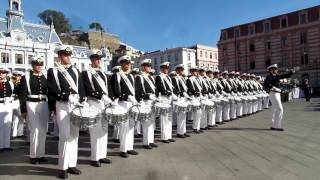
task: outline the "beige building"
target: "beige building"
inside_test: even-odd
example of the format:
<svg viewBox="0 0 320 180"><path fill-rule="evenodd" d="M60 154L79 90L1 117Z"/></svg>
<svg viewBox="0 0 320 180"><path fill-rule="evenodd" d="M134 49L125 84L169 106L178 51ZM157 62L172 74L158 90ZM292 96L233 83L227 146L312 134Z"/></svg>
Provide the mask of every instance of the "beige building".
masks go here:
<svg viewBox="0 0 320 180"><path fill-rule="evenodd" d="M196 51L196 65L200 67L205 67L205 68L213 70L218 68L218 48L208 46L199 44L197 44L189 48L191 49L195 49Z"/></svg>
<svg viewBox="0 0 320 180"><path fill-rule="evenodd" d="M320 87L320 5L306 9L304 9L293 12L272 17L257 21L235 26L221 30L221 35L218 43L219 57L219 65L220 69L240 71L265 75L267 74L266 68L271 64L277 63L281 68L283 70L297 66L301 66L301 71L294 75L294 78L299 78L300 80L302 76L309 76L311 82L313 87Z"/></svg>

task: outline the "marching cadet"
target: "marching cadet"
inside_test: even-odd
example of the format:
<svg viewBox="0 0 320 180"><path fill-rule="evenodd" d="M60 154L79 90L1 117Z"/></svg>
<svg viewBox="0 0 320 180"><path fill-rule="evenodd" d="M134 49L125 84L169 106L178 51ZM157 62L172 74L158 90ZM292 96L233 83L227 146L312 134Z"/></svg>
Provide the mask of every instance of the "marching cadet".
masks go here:
<svg viewBox="0 0 320 180"><path fill-rule="evenodd" d="M143 137L142 130L142 125L140 121L136 121L135 125L134 136L136 138L141 138ZM140 73L140 72L139 68L134 68L132 69L131 73L135 79L136 79L136 78ZM133 67L134 63L135 62L131 61L131 66Z"/></svg>
<svg viewBox="0 0 320 180"><path fill-rule="evenodd" d="M213 81L213 71L209 69L206 72L206 74L207 78L206 78L208 86L209 86L209 93L210 93L209 95L211 99L216 97L213 96L216 94L217 90L217 88L214 82ZM215 108L208 112L208 129L211 129L216 126L216 120L215 122L216 116L216 110L217 106L216 104L216 108Z"/></svg>
<svg viewBox="0 0 320 180"><path fill-rule="evenodd" d="M184 70L184 65L182 64L180 64L175 67L176 76L173 79L172 77L172 82L174 91L173 91L175 95L181 98L190 99L192 98L188 95L188 89L186 83L186 81L183 76ZM177 112L177 137L180 138L190 137L190 136L186 131L186 125L187 113L185 112Z"/></svg>
<svg viewBox="0 0 320 180"><path fill-rule="evenodd" d="M172 97L176 97L173 93L173 88L171 80L169 76L168 77L169 69L169 62L165 62L161 64L160 65L160 75L156 76L155 82L156 86L156 94L159 99L160 99L165 103L167 103L171 105L171 101ZM175 142L175 141L172 137L172 115L169 111L169 113L166 113L160 114L161 137L162 142L165 143Z"/></svg>
<svg viewBox="0 0 320 180"><path fill-rule="evenodd" d="M4 67L0 67L0 152L4 151L5 150L11 150L10 145L10 139L12 123L12 102L13 98L12 97L14 90L14 84L9 80L8 75L10 71L9 69Z"/></svg>
<svg viewBox="0 0 320 180"><path fill-rule="evenodd" d="M23 76L21 81L21 85L19 89L19 94L21 102L21 111L24 117L28 116L28 121L30 129L30 164L36 164L49 161L44 157L45 155L46 134L47 130L49 117L49 111L47 93L48 93L47 84L47 80L45 76L42 71L44 60L42 57L36 57L31 60L32 67L29 76Z"/></svg>
<svg viewBox="0 0 320 180"><path fill-rule="evenodd" d="M12 136L13 138L20 137L24 135L24 120L21 115L20 104L19 97L19 93L18 91L21 83L21 79L24 74L23 72L17 71L13 71L12 74L12 81L14 85L14 93L13 97L14 99L12 105L13 103L13 111L12 118L13 116L12 125Z"/></svg>
<svg viewBox="0 0 320 180"><path fill-rule="evenodd" d="M189 90L189 94L200 101L201 95L202 97L201 91L202 93L202 88L198 80L197 81L198 72L198 68L196 67L190 67L189 70L191 75L190 78L187 79L187 83L186 83ZM192 112L193 128L194 133L198 134L204 132L200 129L201 121L201 109L198 109Z"/></svg>
<svg viewBox="0 0 320 180"><path fill-rule="evenodd" d="M216 90L215 94L217 98L220 98L223 92L224 87L223 86L220 81L220 71L216 69L216 70L213 71L213 84L216 88ZM223 105L224 104L220 103L218 105L217 103L216 114L216 124L221 124L225 123L223 121Z"/></svg>
<svg viewBox="0 0 320 180"><path fill-rule="evenodd" d="M120 64L121 68L118 73L112 75L111 80L112 89L114 94L114 98L119 100L119 106L129 110L133 105L137 105L138 103L135 98L134 78L132 74L130 74L130 70L131 66L130 57L128 56L123 56L118 59L118 63ZM127 158L129 154L132 155L138 155L137 151L133 150L134 140L134 124L132 118L129 116L127 121L119 125L120 148L120 157Z"/></svg>
<svg viewBox="0 0 320 180"><path fill-rule="evenodd" d="M270 129L272 130L281 131L285 131L282 127L283 109L281 101L281 94L282 90L280 88L280 80L282 79L291 77L295 70L291 70L288 72L284 74L279 75L278 72L278 66L277 64L273 64L267 68L270 74L266 77L266 79L264 83L264 85L266 89L270 94L270 100L272 104L272 109L273 113L272 118L272 125Z"/></svg>
<svg viewBox="0 0 320 180"><path fill-rule="evenodd" d="M113 142L116 143L120 143L119 137L120 131L119 126L118 124L114 124L113 127ZM121 68L121 66L114 66L112 69L112 73L115 74L119 72ZM112 74L109 78L110 81L112 76Z"/></svg>
<svg viewBox="0 0 320 180"><path fill-rule="evenodd" d="M101 69L101 66L103 54L101 50L93 49L88 53L88 55L91 61L91 65L87 70L82 72L81 76L83 81L89 106L95 107L101 111L100 113L105 109L105 105L109 105L113 103L110 97L112 97L112 93L110 85L106 75ZM95 167L101 167L101 163L110 164L112 161L106 158L107 153L108 133L108 126L102 127L102 121L101 123L102 118L100 118L96 125L89 129L90 133L91 153L91 165Z"/></svg>
<svg viewBox="0 0 320 180"><path fill-rule="evenodd" d="M242 94L245 96L249 95L248 94L249 88L246 82L246 78L247 74L245 73L244 73L240 75L239 81L242 85ZM242 113L242 117L245 116L247 116L248 115L249 103L248 99L246 97L245 100L243 103Z"/></svg>
<svg viewBox="0 0 320 180"><path fill-rule="evenodd" d="M235 73L236 72L232 71L228 74L227 82L228 81L231 87L231 90L232 88L231 94L233 98L237 99L238 87L236 83L235 82L234 77ZM233 120L237 119L237 106L236 102L232 102L230 108L230 119Z"/></svg>
<svg viewBox="0 0 320 180"><path fill-rule="evenodd" d="M156 89L154 82L151 75L150 74L152 64L151 59L145 59L140 63L141 69L141 75L136 76L135 83L135 95L136 99L138 102L142 102L147 106L151 107L153 101L157 100L156 99L155 95ZM155 118L154 114L153 114L150 119L147 120L142 123L143 140L143 144L145 149L150 149L158 147L159 146L154 143L154 128Z"/></svg>
<svg viewBox="0 0 320 180"><path fill-rule="evenodd" d="M201 68L199 68L197 80L198 80L200 85L201 85L202 91L201 93L204 99L207 99L209 96L209 84L208 86L205 74L205 70L202 66ZM208 128L208 113L206 111L205 107L203 106L202 110L202 114L200 126L201 130L207 130Z"/></svg>
<svg viewBox="0 0 320 180"><path fill-rule="evenodd" d="M221 73L222 77L220 75L221 79L220 77L220 83L223 85L225 94L223 94L227 97L231 94L232 90L232 88L228 81L228 71L225 71ZM229 102L225 104L223 110L223 120L226 121L230 121L230 113L231 105Z"/></svg>
<svg viewBox="0 0 320 180"><path fill-rule="evenodd" d="M237 88L238 95L239 95L242 100L242 101L237 103L237 109L236 114L238 118L241 118L243 115L243 108L244 104L242 96L243 96L244 88L244 86L239 78L240 77L240 73L238 72L236 72L234 78L234 83L236 84Z"/></svg>
<svg viewBox="0 0 320 180"><path fill-rule="evenodd" d="M73 49L71 46L65 45L61 45L55 48L55 53L58 54L59 62L55 62L57 67L48 69L48 74L47 80L48 88L48 95L52 97L51 99L56 101L56 111L55 109L56 118L59 130L59 159L58 166L60 170L58 176L59 178L64 179L68 178L68 173L78 175L82 174L80 170L76 168L77 163L78 151L78 146L79 128L75 126L71 123L70 117L72 111L75 107L80 105L80 102L84 102L85 92L82 82L79 70L72 66L71 61L71 57Z"/></svg>

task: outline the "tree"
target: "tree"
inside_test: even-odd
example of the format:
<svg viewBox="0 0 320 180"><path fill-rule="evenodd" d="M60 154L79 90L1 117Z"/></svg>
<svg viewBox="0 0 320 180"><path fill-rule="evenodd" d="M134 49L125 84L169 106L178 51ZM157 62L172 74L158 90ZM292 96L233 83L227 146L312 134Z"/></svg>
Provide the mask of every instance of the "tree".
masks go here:
<svg viewBox="0 0 320 180"><path fill-rule="evenodd" d="M97 22L92 22L89 26L90 29L96 29L94 30L99 31L103 32L104 30L103 26L99 23Z"/></svg>
<svg viewBox="0 0 320 180"><path fill-rule="evenodd" d="M66 18L64 14L61 12L53 10L48 9L38 14L38 16L45 24L50 25L53 23L54 26L57 33L59 34L68 32L71 30L71 26L68 18Z"/></svg>

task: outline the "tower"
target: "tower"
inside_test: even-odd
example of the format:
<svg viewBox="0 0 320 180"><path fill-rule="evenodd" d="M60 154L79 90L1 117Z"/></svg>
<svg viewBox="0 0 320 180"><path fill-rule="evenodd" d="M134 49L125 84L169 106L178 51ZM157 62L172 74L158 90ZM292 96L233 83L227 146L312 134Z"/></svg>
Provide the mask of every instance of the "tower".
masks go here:
<svg viewBox="0 0 320 180"><path fill-rule="evenodd" d="M23 0L8 0L9 4L9 9L8 9L6 14L7 16L7 20L8 32L10 32L13 30L19 30L24 31L23 20L23 16L24 18L23 12L21 6L21 1Z"/></svg>

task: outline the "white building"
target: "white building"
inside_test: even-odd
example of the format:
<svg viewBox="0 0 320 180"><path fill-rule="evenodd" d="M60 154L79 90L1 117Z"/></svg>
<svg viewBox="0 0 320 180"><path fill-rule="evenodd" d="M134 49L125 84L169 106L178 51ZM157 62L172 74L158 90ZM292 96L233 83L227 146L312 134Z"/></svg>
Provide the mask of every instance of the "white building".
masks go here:
<svg viewBox="0 0 320 180"><path fill-rule="evenodd" d="M189 48L197 50L196 51L196 65L199 67L204 67L207 69L215 70L218 69L218 48L204 45L198 44L195 45Z"/></svg>
<svg viewBox="0 0 320 180"><path fill-rule="evenodd" d="M31 58L34 56L42 56L46 60L44 64L46 69L54 66L54 61L56 57L54 50L56 46L62 43L53 26L49 26L25 22L21 4L21 0L9 0L9 8L6 13L7 17L5 18L0 18L0 65L8 68L14 70L26 71L31 68ZM90 62L87 56L88 48L86 47L74 46L74 52L72 56L72 63L82 70L89 66ZM103 49L104 54L105 52L104 66L108 65L112 58L111 55L107 49Z"/></svg>
<svg viewBox="0 0 320 180"><path fill-rule="evenodd" d="M170 62L170 71L174 70L174 67L179 64L184 64L185 66L185 71L188 72L189 67L197 65L196 64L196 50L187 48L177 47L179 48L167 49L163 51L158 51L147 53L146 53L138 58L134 59L135 63L135 67L139 67L140 62L145 59L151 59L153 68L156 70L156 74L160 72L160 64L166 61Z"/></svg>

